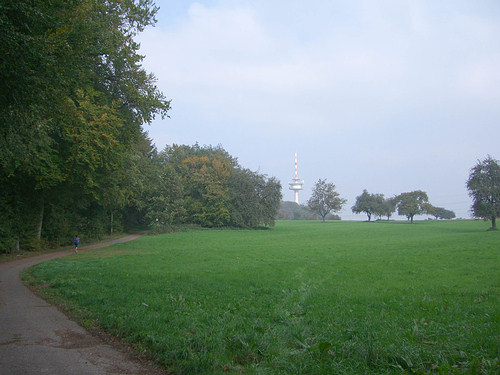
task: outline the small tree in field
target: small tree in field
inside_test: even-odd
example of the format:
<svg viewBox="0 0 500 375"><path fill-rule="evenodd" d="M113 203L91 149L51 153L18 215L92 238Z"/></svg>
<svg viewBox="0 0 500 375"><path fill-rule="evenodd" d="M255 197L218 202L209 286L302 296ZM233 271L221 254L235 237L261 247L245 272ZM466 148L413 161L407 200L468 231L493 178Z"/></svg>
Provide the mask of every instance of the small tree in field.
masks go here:
<svg viewBox="0 0 500 375"><path fill-rule="evenodd" d="M335 185L332 183L328 183L324 180L319 179L315 184L311 198L307 202L308 207L322 217L322 220L325 221L325 217L332 212L337 212L341 210L343 205L347 202L346 199L340 198L339 193L335 191Z"/></svg>
<svg viewBox="0 0 500 375"><path fill-rule="evenodd" d="M441 207L434 207L434 210L433 215L434 215L436 219L447 219L447 220L455 218L456 216L454 212Z"/></svg>
<svg viewBox="0 0 500 375"><path fill-rule="evenodd" d="M398 214L407 217L413 224L413 219L415 215L424 214L429 214L433 212L433 206L429 202L427 194L422 191L418 190L411 192L403 193L396 197L395 199L397 203Z"/></svg>
<svg viewBox="0 0 500 375"><path fill-rule="evenodd" d="M497 230L496 223L496 218L500 216L500 167L499 162L488 155L488 157L482 161L478 161L475 167L472 168L467 183L467 187L469 191L469 195L473 198L472 212L475 217L491 220L492 226L489 230Z"/></svg>
<svg viewBox="0 0 500 375"><path fill-rule="evenodd" d="M371 217L377 210L377 206L376 208L377 202L375 196L371 194L365 189L361 195L356 197L355 205L351 208L352 212L358 214L363 212L367 215L368 221L371 221Z"/></svg>

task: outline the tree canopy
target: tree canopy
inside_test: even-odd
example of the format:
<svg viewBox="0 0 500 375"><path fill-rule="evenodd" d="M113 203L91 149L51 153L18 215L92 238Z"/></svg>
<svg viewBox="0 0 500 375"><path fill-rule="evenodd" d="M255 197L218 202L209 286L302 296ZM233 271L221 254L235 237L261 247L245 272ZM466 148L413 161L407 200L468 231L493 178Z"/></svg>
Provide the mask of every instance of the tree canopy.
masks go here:
<svg viewBox="0 0 500 375"><path fill-rule="evenodd" d="M139 46L133 38L147 26L155 23L154 16L158 9L151 0L125 1L116 0L40 1L17 0L0 3L0 106L0 205L6 212L0 220L0 247L18 246L19 240L27 247L38 247L44 234L54 239L54 234L65 237L78 228L100 234L106 224L96 217L112 217L115 209L125 206L133 191L136 161L141 158L136 146L146 139L140 125L150 122L157 113L165 117L171 104L156 87L154 76L141 68L142 56L138 54ZM62 228L60 222L72 222Z"/></svg>
<svg viewBox="0 0 500 375"><path fill-rule="evenodd" d="M374 214L380 216L386 213L385 200L383 194L371 194L365 189L361 195L356 198L355 205L351 208L353 213L364 213L368 216L368 221L371 221L371 216Z"/></svg>
<svg viewBox="0 0 500 375"><path fill-rule="evenodd" d="M436 219L447 219L447 220L455 218L456 216L454 212L450 210L448 210L442 207L434 207L433 216L435 216Z"/></svg>
<svg viewBox="0 0 500 375"><path fill-rule="evenodd" d="M429 201L427 194L420 190L404 193L403 193L394 198L395 200L399 216L400 215L405 216L413 223L413 219L415 215L426 214L431 214L433 208Z"/></svg>
<svg viewBox="0 0 500 375"><path fill-rule="evenodd" d="M335 186L333 183L329 183L325 180L319 179L315 184L310 198L307 203L308 207L313 211L317 213L322 219L322 221L325 221L325 217L332 212L337 212L341 210L343 206L347 201L346 199L340 197L339 193L335 191Z"/></svg>
<svg viewBox="0 0 500 375"><path fill-rule="evenodd" d="M380 216L386 216L388 221L389 220L391 216L396 210L396 205L397 203L395 197L391 197L391 198L384 199L383 205L381 207L380 213L379 211Z"/></svg>
<svg viewBox="0 0 500 375"><path fill-rule="evenodd" d="M186 223L210 227L232 226L241 227L273 226L281 200L281 185L277 180L241 167L222 147L173 145L167 147L158 156L159 177L151 184L150 205L148 213L149 223L153 225L164 226Z"/></svg>
<svg viewBox="0 0 500 375"><path fill-rule="evenodd" d="M361 195L356 198L355 205L351 208L353 213L364 213L368 216L368 221L371 221L371 216L374 215L378 216L380 218L383 216L387 216L388 221L390 217L395 211L396 207L396 203L394 198L385 199L383 194L371 194L365 189Z"/></svg>
<svg viewBox="0 0 500 375"><path fill-rule="evenodd" d="M467 185L470 195L473 200L472 208L472 212L475 217L491 220L491 230L496 230L496 218L500 216L500 167L499 162L488 155L484 160L480 161L471 169Z"/></svg>
<svg viewBox="0 0 500 375"><path fill-rule="evenodd" d="M280 207L278 214L278 220L316 220L318 215L314 213L305 205L300 205L295 202L291 201L282 201Z"/></svg>
<svg viewBox="0 0 500 375"><path fill-rule="evenodd" d="M87 237L98 237L127 225L153 225L157 227L186 223L214 227L229 225L244 227L249 226L272 225L281 200L281 186L277 179L241 168L235 159L220 147L171 146L159 154L141 126L149 123L158 115L165 117L170 109L170 102L156 86L156 78L141 67L142 59L136 37L146 27L154 24L158 7L150 0L55 0L51 1L3 0L0 4L0 155L0 251L22 248L27 250L45 246L55 246L70 241L78 233L84 242Z"/></svg>

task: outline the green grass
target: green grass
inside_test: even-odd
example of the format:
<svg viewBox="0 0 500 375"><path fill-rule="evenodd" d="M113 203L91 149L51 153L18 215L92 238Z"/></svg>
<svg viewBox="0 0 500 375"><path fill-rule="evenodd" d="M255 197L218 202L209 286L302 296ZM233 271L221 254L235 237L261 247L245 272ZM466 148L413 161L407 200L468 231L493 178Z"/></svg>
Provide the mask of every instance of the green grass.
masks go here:
<svg viewBox="0 0 500 375"><path fill-rule="evenodd" d="M486 231L489 224L481 221L399 222L278 222L273 230L206 230L144 237L136 241L43 263L25 273L24 277L45 295L62 304L85 324L96 325L121 337L141 351L145 350L158 362L174 373L308 374L495 373L500 372L500 233Z"/></svg>

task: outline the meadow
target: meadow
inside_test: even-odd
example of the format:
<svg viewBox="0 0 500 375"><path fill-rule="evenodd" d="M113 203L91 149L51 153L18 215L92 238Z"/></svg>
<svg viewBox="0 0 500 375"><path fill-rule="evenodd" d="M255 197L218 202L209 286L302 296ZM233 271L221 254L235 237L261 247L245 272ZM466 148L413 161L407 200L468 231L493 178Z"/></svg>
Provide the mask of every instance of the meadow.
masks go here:
<svg viewBox="0 0 500 375"><path fill-rule="evenodd" d="M487 232L488 222L478 221L374 222L353 222L279 221L274 228L267 230L197 230L154 236L146 236L132 242L80 253L41 264L24 272L22 278L43 296L63 306L70 315L89 327L97 327L120 337L175 374L328 374L475 373L494 374L500 371L500 232Z"/></svg>

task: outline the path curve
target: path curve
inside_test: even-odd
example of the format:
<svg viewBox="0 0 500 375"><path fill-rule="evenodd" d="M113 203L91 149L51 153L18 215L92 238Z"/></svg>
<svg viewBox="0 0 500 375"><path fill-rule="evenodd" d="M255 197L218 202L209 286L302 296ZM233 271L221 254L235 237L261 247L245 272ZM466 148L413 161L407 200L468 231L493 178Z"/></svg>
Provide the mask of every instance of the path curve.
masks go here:
<svg viewBox="0 0 500 375"><path fill-rule="evenodd" d="M0 374L19 375L45 374L62 375L79 374L86 375L117 374L158 375L163 373L151 364L134 358L125 348L105 342L101 338L94 336L76 323L70 320L54 306L39 298L23 285L19 277L20 271L44 261L73 254L73 250L66 250L0 264ZM142 235L141 234L127 236L116 240L83 247L79 251L104 247L114 244L132 241Z"/></svg>

